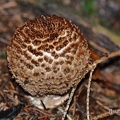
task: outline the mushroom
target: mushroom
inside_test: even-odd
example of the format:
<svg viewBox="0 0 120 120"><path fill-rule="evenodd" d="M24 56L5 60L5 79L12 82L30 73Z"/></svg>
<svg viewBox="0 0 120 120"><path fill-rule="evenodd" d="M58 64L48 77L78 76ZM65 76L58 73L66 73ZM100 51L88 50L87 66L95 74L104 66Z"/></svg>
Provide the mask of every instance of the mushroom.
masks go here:
<svg viewBox="0 0 120 120"><path fill-rule="evenodd" d="M60 17L56 15L49 15L47 16L41 16L33 20L26 22L23 26L18 28L12 38L7 48L7 55L8 65L12 74L16 81L26 91L32 96L28 96L34 104L38 107L40 104L39 108L43 109L42 104L40 101L36 103L35 100L37 101L39 97L47 108L53 108L58 105L64 102L69 97L68 93L71 88L77 86L79 81L78 79L82 79L87 72L88 65L91 61L90 56L90 52L88 48L88 44L87 41L82 33L79 28L70 21L64 18ZM51 102L53 105L48 106L47 102Z"/></svg>

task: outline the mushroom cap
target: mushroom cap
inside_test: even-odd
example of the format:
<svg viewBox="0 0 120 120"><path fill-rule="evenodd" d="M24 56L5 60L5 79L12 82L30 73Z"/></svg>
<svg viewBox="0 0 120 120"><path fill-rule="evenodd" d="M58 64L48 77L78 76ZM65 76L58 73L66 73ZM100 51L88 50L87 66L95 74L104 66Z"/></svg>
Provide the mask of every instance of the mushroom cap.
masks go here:
<svg viewBox="0 0 120 120"><path fill-rule="evenodd" d="M51 15L47 16L42 16L33 20L26 22L23 26L18 28L12 38L7 48L7 53L8 65L17 83L19 83L23 88L25 90L33 96L38 96L36 97L42 96L55 94L53 95L61 95L67 93L70 88L75 87L78 83L79 82L78 78L82 79L86 73L87 67L89 63L90 59L90 53L88 47L87 41L80 30L79 29L76 25L72 24L72 22L64 18L54 15Z"/></svg>

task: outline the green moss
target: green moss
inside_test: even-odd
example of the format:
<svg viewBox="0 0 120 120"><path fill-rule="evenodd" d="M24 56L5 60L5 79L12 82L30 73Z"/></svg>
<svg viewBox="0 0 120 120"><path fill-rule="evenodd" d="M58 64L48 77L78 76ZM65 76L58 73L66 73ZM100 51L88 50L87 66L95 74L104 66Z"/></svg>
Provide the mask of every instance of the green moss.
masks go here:
<svg viewBox="0 0 120 120"><path fill-rule="evenodd" d="M1 58L4 59L2 58L7 58L7 53L0 53L0 58Z"/></svg>
<svg viewBox="0 0 120 120"><path fill-rule="evenodd" d="M91 16L92 16L96 15L96 11L95 7L94 2L93 0L84 0L82 4L83 13L86 15Z"/></svg>

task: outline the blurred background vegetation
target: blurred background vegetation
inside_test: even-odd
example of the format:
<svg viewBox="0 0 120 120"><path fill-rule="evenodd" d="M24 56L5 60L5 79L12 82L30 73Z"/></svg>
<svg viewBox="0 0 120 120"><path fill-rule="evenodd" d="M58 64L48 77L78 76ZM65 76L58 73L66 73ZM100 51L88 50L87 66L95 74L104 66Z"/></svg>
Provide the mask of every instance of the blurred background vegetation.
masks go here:
<svg viewBox="0 0 120 120"><path fill-rule="evenodd" d="M32 3L30 4L35 4L39 6L44 9L49 14L57 14L59 15L78 22L81 21L82 23L89 24L90 27L92 27L92 29L98 32L105 34L116 41L118 45L119 44L120 44L120 7L120 0L28 0L26 1ZM27 0L22 0L25 1Z"/></svg>

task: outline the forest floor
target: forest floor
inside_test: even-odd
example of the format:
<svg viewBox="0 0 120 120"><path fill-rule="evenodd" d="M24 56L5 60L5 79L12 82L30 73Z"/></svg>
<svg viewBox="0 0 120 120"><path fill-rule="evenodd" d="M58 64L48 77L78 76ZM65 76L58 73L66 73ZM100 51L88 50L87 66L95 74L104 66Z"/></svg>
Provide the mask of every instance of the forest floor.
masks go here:
<svg viewBox="0 0 120 120"><path fill-rule="evenodd" d="M37 108L30 103L27 98L24 97L26 93L15 81L9 71L7 64L7 58L6 49L16 29L21 26L27 21L41 15L52 14L56 14L60 16L64 17L70 20L79 27L88 40L92 58L94 61L98 59L107 54L120 50L120 4L119 0L99 0L93 3L96 5L93 8L92 4L89 9L90 2L88 5L88 8L81 8L79 4L79 0L72 1L72 0L65 1L61 0L49 0L49 2L46 0L1 0L0 3L0 64L0 120L3 118L9 118L8 120L60 120L62 115L60 111L56 108L51 110L41 110ZM90 97L90 116L91 120L120 120L120 55L115 57L114 57L105 61L98 65L93 75L92 82ZM80 84L77 89L72 102L68 113L73 120L85 120L86 116L86 96L88 80L89 73ZM64 111L66 102L60 106ZM84 4L80 3L85 7Z"/></svg>

